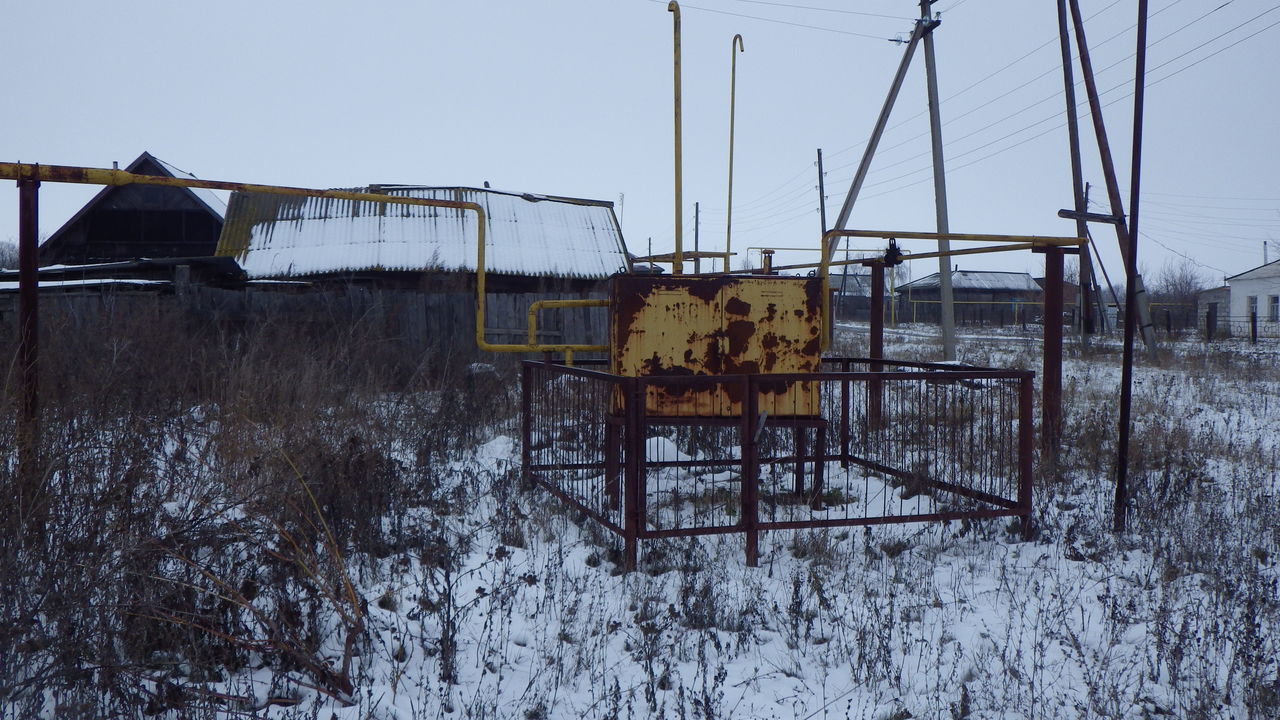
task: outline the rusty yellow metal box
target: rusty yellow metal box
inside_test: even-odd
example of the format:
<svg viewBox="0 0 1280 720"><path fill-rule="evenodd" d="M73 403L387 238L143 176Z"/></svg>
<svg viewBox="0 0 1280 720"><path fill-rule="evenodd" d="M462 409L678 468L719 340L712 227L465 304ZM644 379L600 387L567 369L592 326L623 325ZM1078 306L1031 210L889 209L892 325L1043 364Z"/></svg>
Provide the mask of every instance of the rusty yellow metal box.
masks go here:
<svg viewBox="0 0 1280 720"><path fill-rule="evenodd" d="M610 365L613 373L625 376L663 377L816 372L820 368L823 309L820 278L775 276L652 276L618 275L611 280ZM743 407L742 384L729 382L692 386L648 386L645 411L651 415L669 417L740 417ZM772 416L813 416L819 413L816 382L761 383L760 409Z"/></svg>

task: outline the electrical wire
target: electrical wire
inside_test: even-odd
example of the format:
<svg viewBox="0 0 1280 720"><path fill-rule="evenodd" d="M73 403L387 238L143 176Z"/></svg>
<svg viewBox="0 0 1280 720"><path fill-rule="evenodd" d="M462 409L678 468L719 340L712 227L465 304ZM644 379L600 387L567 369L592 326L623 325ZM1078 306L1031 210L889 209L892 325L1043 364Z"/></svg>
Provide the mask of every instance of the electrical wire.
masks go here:
<svg viewBox="0 0 1280 720"><path fill-rule="evenodd" d="M728 11L685 4L680 6L682 10L692 10L742 18L832 33L875 40L889 40L889 38L881 36L799 23L777 19L750 15ZM650 0L660 3L664 0Z"/></svg>

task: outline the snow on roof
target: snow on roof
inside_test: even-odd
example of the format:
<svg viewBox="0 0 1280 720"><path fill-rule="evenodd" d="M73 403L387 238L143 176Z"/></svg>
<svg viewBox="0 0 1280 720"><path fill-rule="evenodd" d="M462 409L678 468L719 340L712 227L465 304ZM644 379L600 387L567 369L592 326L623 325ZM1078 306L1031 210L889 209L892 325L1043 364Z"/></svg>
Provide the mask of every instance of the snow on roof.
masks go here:
<svg viewBox="0 0 1280 720"><path fill-rule="evenodd" d="M78 287L127 286L151 286L172 284L169 281L121 278L104 278L102 279L45 280L39 281L39 289L69 288ZM20 288L20 283L16 281L0 281L0 292L17 292Z"/></svg>
<svg viewBox="0 0 1280 720"><path fill-rule="evenodd" d="M190 192L221 218L225 219L227 210L227 204L211 190L200 188L185 188ZM194 175L178 168L163 160L152 155L151 157L175 178L190 179L199 179Z"/></svg>
<svg viewBox="0 0 1280 720"><path fill-rule="evenodd" d="M416 270L431 269L475 271L477 259L475 213L442 208L234 192L217 254L235 256L250 278L287 277L366 270ZM356 191L476 203L486 210L486 271L533 276L604 278L627 266L625 246L611 203L468 188L436 188L409 186L376 186Z"/></svg>
<svg viewBox="0 0 1280 720"><path fill-rule="evenodd" d="M953 271L952 276L952 289L983 291L1015 291L1040 292L1041 288L1028 273L987 271ZM898 286L897 291L939 288L939 273L934 273L923 278Z"/></svg>

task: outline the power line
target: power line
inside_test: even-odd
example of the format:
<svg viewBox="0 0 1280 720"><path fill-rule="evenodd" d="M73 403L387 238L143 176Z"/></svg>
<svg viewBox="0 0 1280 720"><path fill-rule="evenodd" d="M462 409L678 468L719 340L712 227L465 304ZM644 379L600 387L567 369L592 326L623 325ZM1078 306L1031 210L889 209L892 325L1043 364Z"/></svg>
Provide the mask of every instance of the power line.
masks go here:
<svg viewBox="0 0 1280 720"><path fill-rule="evenodd" d="M877 40L886 40L891 39L881 36L861 33L776 19L750 15L723 10L689 5L682 5L681 10L687 9L760 21L844 35ZM650 0L661 4L662 0Z"/></svg>
<svg viewBox="0 0 1280 720"><path fill-rule="evenodd" d="M794 9L809 10L852 15L910 21L914 20L917 18L873 13L858 11L799 5L765 0L736 0L737 2L761 5L772 6Z"/></svg>

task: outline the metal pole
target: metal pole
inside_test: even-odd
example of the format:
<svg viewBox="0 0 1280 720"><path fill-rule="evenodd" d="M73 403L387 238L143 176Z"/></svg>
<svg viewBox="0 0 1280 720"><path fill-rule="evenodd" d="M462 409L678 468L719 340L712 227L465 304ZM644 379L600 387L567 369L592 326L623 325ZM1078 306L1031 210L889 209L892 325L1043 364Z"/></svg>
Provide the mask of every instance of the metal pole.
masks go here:
<svg viewBox="0 0 1280 720"><path fill-rule="evenodd" d="M17 509L20 521L33 529L37 526L40 477L38 463L40 438L38 380L38 192L40 182L35 174L18 180L19 196L19 284L18 311L19 321L18 358L23 386L23 392L18 425L18 487Z"/></svg>
<svg viewBox="0 0 1280 720"><path fill-rule="evenodd" d="M1072 193L1076 214L1076 232L1078 237L1087 237L1087 220L1081 215L1088 210L1085 199L1077 109L1067 17L1066 0L1057 0L1058 16L1069 146L1072 175ZM1094 332L1093 317L1090 297L1092 272L1089 252L1083 252L1079 257L1079 286L1081 290L1080 304L1082 315L1081 327L1082 336Z"/></svg>
<svg viewBox="0 0 1280 720"><path fill-rule="evenodd" d="M736 34L731 41L731 86L730 109L729 144L728 189L728 197L726 227L726 241L723 271L727 273L729 269L731 253L731 230L733 183L736 92L736 62L737 52L745 52L741 34Z"/></svg>
<svg viewBox="0 0 1280 720"><path fill-rule="evenodd" d="M1136 316L1136 299L1138 216L1140 181L1147 28L1147 0L1138 0L1137 46L1136 55L1132 170L1131 181L1131 211L1128 255L1124 343L1117 466L1114 505L1114 532L1123 533L1126 528L1128 450L1131 428L1134 323Z"/></svg>
<svg viewBox="0 0 1280 720"><path fill-rule="evenodd" d="M883 306L885 263L876 262L871 265L870 328L869 347L870 371L874 373L883 371L883 364L877 361L883 359L883 320L884 310ZM868 388L867 426L869 430L879 430L882 426L882 382L877 380L869 380Z"/></svg>
<svg viewBox="0 0 1280 720"><path fill-rule="evenodd" d="M745 546L745 564L749 567L759 567L758 497L759 467L758 462L757 436L762 428L756 425L765 421L759 417L759 403L758 390L753 381L754 375L742 375L744 395L741 437L742 449L742 465L740 498L741 506L741 526L744 532Z"/></svg>
<svg viewBox="0 0 1280 720"><path fill-rule="evenodd" d="M1061 431L1062 354L1063 342L1062 322L1063 308L1063 250L1057 247L1045 248L1046 271L1043 316L1042 434L1042 449L1051 459L1056 460Z"/></svg>
<svg viewBox="0 0 1280 720"><path fill-rule="evenodd" d="M1030 540L1033 532L1032 523L1033 453L1034 438L1032 417L1033 411L1032 386L1032 377L1029 373L1019 383L1019 419L1018 430L1019 452L1019 481L1018 504L1023 513L1021 524L1022 536L1024 540Z"/></svg>
<svg viewBox="0 0 1280 720"><path fill-rule="evenodd" d="M929 28L923 37L931 136L937 233L949 233L945 176L935 58L932 32L940 22L929 19L929 8L934 0L920 0L921 12L921 24ZM951 265L949 240L939 240L939 252L944 254L939 257L941 314L940 321L943 344L943 353L945 361L953 361L956 357L956 347Z"/></svg>
<svg viewBox="0 0 1280 720"><path fill-rule="evenodd" d="M916 47L926 30L926 25L922 21L917 23L908 42L904 54L894 78L861 160L834 226L837 229L846 229L848 220L870 167L871 162L883 134ZM833 258L837 244L833 243L828 249L829 259Z"/></svg>
<svg viewBox="0 0 1280 720"><path fill-rule="evenodd" d="M675 243L673 261L673 275L683 275L682 220L682 120L680 10L676 0L670 0L667 10L673 14L674 40L673 56L674 60L674 144L675 202Z"/></svg>
<svg viewBox="0 0 1280 720"><path fill-rule="evenodd" d="M1072 13L1075 32L1090 109L1110 204L1122 256L1132 275L1132 280L1127 284L1134 289L1138 315L1150 359L1155 360L1156 343L1150 316L1149 301L1143 288L1141 276L1137 272L1136 265L1129 252L1132 245L1130 238L1131 232L1124 218L1124 209L1112 156L1101 112L1101 106L1084 31L1083 22L1078 0L1069 0Z"/></svg>

